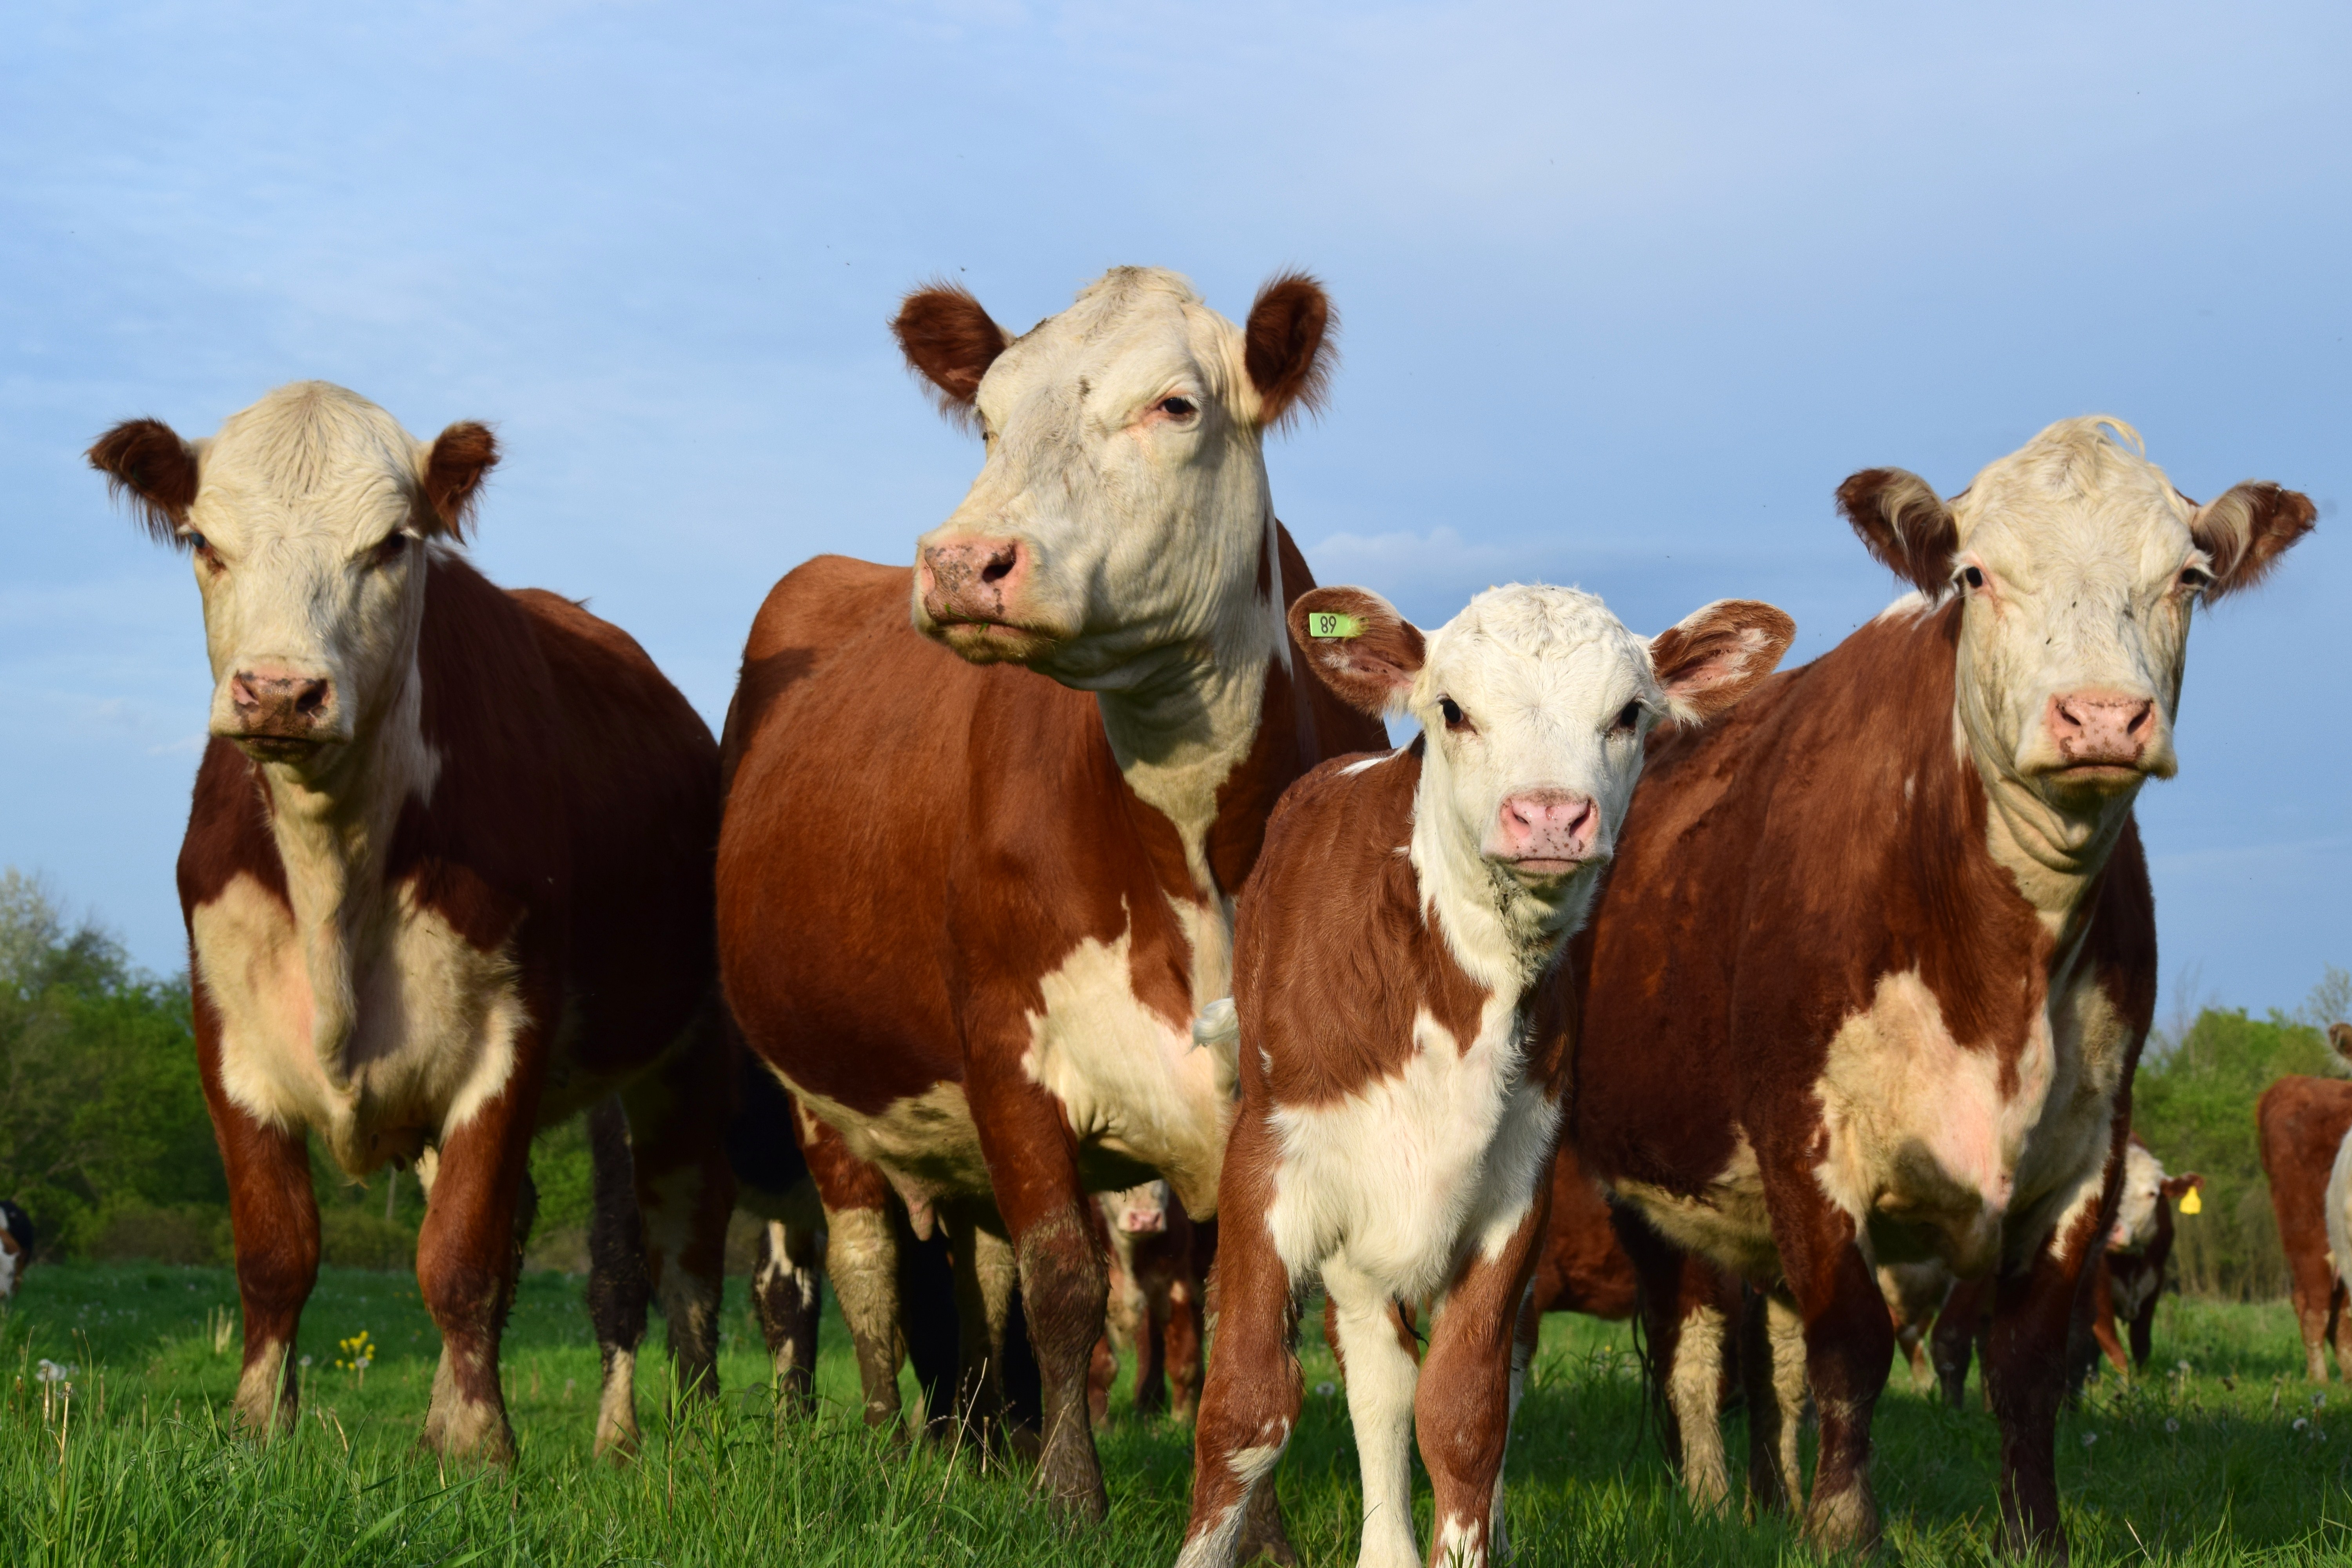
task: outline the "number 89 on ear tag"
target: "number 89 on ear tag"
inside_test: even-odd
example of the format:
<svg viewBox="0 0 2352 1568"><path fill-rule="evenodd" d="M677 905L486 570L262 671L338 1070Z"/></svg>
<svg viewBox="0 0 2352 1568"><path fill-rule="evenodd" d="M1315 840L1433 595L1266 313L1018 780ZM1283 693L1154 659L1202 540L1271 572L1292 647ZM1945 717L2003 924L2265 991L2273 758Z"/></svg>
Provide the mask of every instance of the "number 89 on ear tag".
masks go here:
<svg viewBox="0 0 2352 1568"><path fill-rule="evenodd" d="M1337 612L1311 612L1307 617L1309 636L1317 639L1350 638L1360 635L1364 626L1357 616Z"/></svg>

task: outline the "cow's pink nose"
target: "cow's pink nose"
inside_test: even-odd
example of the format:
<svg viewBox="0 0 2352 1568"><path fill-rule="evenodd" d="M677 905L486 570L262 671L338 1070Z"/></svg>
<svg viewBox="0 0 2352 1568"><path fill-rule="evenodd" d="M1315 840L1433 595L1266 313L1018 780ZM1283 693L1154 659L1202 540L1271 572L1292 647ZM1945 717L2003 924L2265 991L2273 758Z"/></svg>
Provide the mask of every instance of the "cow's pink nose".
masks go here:
<svg viewBox="0 0 2352 1568"><path fill-rule="evenodd" d="M232 677L229 695L243 731L248 735L299 737L312 730L331 710L332 685L328 679L266 670L244 670Z"/></svg>
<svg viewBox="0 0 2352 1568"><path fill-rule="evenodd" d="M1157 1210L1130 1209L1122 1214L1121 1229L1128 1234L1144 1235L1163 1233L1168 1226L1164 1212Z"/></svg>
<svg viewBox="0 0 2352 1568"><path fill-rule="evenodd" d="M1029 555L1018 540L974 538L948 541L923 548L919 563L923 603L927 614L939 623L1012 621L1009 605L1028 575Z"/></svg>
<svg viewBox="0 0 2352 1568"><path fill-rule="evenodd" d="M1597 834L1599 819L1597 805L1590 796L1570 790L1545 789L1511 795L1502 803L1497 827L1506 858L1519 862L1566 864L1590 857Z"/></svg>
<svg viewBox="0 0 2352 1568"><path fill-rule="evenodd" d="M2066 766L2136 766L2156 732L2156 707L2149 698L2111 691L2090 689L2053 696L2045 714L2045 725Z"/></svg>

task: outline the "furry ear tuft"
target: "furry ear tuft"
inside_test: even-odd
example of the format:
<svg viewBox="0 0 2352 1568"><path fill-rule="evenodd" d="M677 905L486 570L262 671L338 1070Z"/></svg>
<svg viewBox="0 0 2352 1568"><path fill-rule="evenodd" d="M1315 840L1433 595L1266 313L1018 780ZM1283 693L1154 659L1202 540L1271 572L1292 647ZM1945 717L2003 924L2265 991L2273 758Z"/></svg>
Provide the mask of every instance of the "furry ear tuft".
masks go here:
<svg viewBox="0 0 2352 1568"><path fill-rule="evenodd" d="M1331 371L1337 359L1337 316L1319 281L1304 272L1291 271L1276 276L1260 290L1251 309L1244 332L1244 364L1261 400L1259 425L1262 429L1275 429L1299 412L1318 413L1327 397Z"/></svg>
<svg viewBox="0 0 2352 1568"><path fill-rule="evenodd" d="M943 415L961 424L975 418L973 405L978 387L990 365L1013 340L987 313L973 295L962 286L940 280L907 294L891 329L910 369L926 379Z"/></svg>
<svg viewBox="0 0 2352 1568"><path fill-rule="evenodd" d="M1855 473L1838 487L1837 505L1871 552L1900 577L1931 596L1942 593L1949 582L1958 542L1956 521L1950 510L1922 478L1899 468L1876 468Z"/></svg>
<svg viewBox="0 0 2352 1568"><path fill-rule="evenodd" d="M1425 659L1424 636L1380 595L1358 587L1317 587L1300 595L1288 607L1287 623L1295 654L1340 700L1375 719L1404 706ZM1318 637L1318 626L1332 626L1346 635Z"/></svg>
<svg viewBox="0 0 2352 1568"><path fill-rule="evenodd" d="M2284 553L2313 529L2317 513L2314 503L2305 495L2269 482L2245 481L2200 509L2191 523L2192 537L2213 562L2213 584L2204 592L2207 600L2252 586L2268 575Z"/></svg>
<svg viewBox="0 0 2352 1568"><path fill-rule="evenodd" d="M198 465L194 450L163 422L149 417L121 422L100 437L86 454L91 466L108 476L110 496L131 498L139 522L158 543L185 548L184 525L198 488Z"/></svg>
<svg viewBox="0 0 2352 1568"><path fill-rule="evenodd" d="M426 458L422 482L424 494L439 529L462 541L479 498L480 485L500 455L492 430L478 422L467 421L450 425L435 440Z"/></svg>
<svg viewBox="0 0 2352 1568"><path fill-rule="evenodd" d="M1707 605L1651 640L1650 651L1654 673L1667 696L1673 716L1684 723L1704 723L1728 710L1775 669L1796 633L1793 619L1776 607L1759 601L1726 600Z"/></svg>

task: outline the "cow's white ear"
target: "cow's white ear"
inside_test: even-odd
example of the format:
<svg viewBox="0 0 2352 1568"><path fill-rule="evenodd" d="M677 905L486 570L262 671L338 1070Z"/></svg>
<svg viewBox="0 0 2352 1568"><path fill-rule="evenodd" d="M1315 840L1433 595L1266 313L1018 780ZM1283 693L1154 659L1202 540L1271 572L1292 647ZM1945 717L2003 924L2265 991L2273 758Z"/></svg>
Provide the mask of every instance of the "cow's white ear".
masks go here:
<svg viewBox="0 0 2352 1568"><path fill-rule="evenodd" d="M488 426L467 420L449 426L422 454L421 487L431 514L429 528L461 539L478 501L481 483L500 457L496 439Z"/></svg>
<svg viewBox="0 0 2352 1568"><path fill-rule="evenodd" d="M1654 672L1667 699L1672 716L1685 723L1703 723L1726 710L1774 670L1795 634L1794 620L1775 606L1757 601L1727 600L1707 605L1654 638L1649 647Z"/></svg>
<svg viewBox="0 0 2352 1568"><path fill-rule="evenodd" d="M1378 595L1358 587L1336 586L1310 589L1290 604L1287 618L1294 647L1307 665L1338 698L1360 711L1377 718L1404 706L1425 659L1423 635Z"/></svg>
<svg viewBox="0 0 2352 1568"><path fill-rule="evenodd" d="M2190 524L2192 536L2212 563L2212 584L2205 592L2208 599L2253 585L2266 576L2280 556L2313 529L2316 507L2306 496L2268 482L2246 481L2199 509Z"/></svg>

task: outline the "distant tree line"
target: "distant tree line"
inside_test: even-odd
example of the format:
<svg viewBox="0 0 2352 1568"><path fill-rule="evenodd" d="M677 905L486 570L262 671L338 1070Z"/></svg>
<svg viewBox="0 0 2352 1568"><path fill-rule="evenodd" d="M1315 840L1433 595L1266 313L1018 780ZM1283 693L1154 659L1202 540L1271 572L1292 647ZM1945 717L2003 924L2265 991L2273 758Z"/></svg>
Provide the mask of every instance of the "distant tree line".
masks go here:
<svg viewBox="0 0 2352 1568"><path fill-rule="evenodd" d="M0 874L0 1195L14 1196L36 1220L45 1254L212 1263L230 1260L226 1186L196 1071L186 978L149 975L95 922L69 923L38 883L12 869ZM2151 1037L2135 1084L2135 1125L2169 1171L2200 1171L2208 1178L2201 1214L2180 1218L2174 1258L2181 1289L2196 1295L2247 1300L2284 1296L2288 1284L2255 1140L2253 1105L2266 1085L2287 1074L2347 1075L2323 1034L2327 1022L2352 1016L2352 974L2334 968L2301 1008L2256 1019L2243 1010L2188 1006ZM389 1268L410 1267L424 1207L415 1178L380 1171L362 1187L323 1161L314 1142L312 1160L328 1262ZM531 1259L540 1266L583 1267L591 1183L584 1134L577 1120L540 1138L530 1165L541 1195Z"/></svg>

